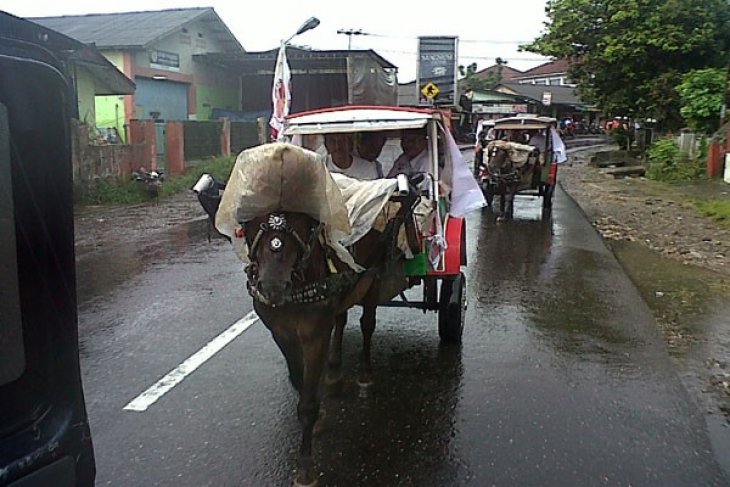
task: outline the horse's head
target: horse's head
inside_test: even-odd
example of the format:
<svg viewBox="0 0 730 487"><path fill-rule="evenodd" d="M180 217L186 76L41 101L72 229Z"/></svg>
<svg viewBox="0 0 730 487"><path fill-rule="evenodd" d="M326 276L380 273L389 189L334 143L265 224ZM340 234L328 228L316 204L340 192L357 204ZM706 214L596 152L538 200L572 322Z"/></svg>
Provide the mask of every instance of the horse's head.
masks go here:
<svg viewBox="0 0 730 487"><path fill-rule="evenodd" d="M304 273L309 265L310 258L321 231L321 225L311 217L301 213L280 212L257 218L245 223L244 227L251 263L247 269L249 284L249 291L254 298L271 307L284 304L291 295L294 279L304 281Z"/></svg>

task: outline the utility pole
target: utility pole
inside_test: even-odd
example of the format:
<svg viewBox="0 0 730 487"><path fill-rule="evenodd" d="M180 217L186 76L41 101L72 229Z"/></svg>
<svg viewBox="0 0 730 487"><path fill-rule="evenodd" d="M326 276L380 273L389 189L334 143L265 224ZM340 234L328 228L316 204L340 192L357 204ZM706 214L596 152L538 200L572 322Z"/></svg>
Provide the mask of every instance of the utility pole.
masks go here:
<svg viewBox="0 0 730 487"><path fill-rule="evenodd" d="M360 29L338 29L337 32L339 34L344 34L348 36L348 50L351 50L351 46L352 36L355 35L368 35L365 33Z"/></svg>

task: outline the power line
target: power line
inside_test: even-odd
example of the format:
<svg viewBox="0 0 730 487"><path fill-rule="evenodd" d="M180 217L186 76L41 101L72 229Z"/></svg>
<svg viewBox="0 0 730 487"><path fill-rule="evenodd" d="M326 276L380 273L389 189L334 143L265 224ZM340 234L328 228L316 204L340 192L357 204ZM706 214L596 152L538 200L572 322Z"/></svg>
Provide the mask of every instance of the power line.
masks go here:
<svg viewBox="0 0 730 487"><path fill-rule="evenodd" d="M465 39L459 38L459 43L470 43L493 44L502 44L506 45L523 44L528 43L532 41L518 40L505 40L483 39ZM366 35L372 37L387 38L394 39L417 40L419 37L409 36L402 36L379 34L360 32L356 32L355 35ZM340 32L341 28L337 33L347 33L345 32Z"/></svg>

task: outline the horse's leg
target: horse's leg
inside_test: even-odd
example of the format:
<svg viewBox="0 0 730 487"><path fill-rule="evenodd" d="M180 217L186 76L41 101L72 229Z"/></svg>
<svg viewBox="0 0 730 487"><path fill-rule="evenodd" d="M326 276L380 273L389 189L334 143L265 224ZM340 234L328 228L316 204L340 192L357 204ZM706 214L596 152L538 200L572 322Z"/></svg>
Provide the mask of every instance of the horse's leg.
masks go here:
<svg viewBox="0 0 730 487"><path fill-rule="evenodd" d="M333 333L333 339L329 351L327 369L325 376L325 384L332 385L339 383L342 379L342 350L343 334L347 319L347 313L345 312L335 317L335 325Z"/></svg>
<svg viewBox="0 0 730 487"><path fill-rule="evenodd" d="M302 388L304 370L303 372L302 352L301 347L297 339L296 335L290 332L283 331L277 328L272 328L270 330L275 341L282 353L285 359L289 373L289 378L291 383L296 390L300 392Z"/></svg>
<svg viewBox="0 0 730 487"><path fill-rule="evenodd" d="M302 343L303 371L303 381L297 408L298 417L302 428L302 441L299 454L298 469L295 485L302 486L313 486L317 484L314 469L314 464L312 456L312 440L314 427L320 413L319 383L326 362L333 323L324 327L322 322L310 322L300 325L299 335Z"/></svg>
<svg viewBox="0 0 730 487"><path fill-rule="evenodd" d="M374 300L371 292L363 305L362 317L360 321L363 340L362 348L358 383L361 388L369 387L373 384L371 358L371 348L372 336L374 332L376 324L377 296L376 291Z"/></svg>
<svg viewBox="0 0 730 487"><path fill-rule="evenodd" d="M513 219L514 207L514 200L516 191L516 187L510 187L508 191L506 207L505 220L509 220Z"/></svg>

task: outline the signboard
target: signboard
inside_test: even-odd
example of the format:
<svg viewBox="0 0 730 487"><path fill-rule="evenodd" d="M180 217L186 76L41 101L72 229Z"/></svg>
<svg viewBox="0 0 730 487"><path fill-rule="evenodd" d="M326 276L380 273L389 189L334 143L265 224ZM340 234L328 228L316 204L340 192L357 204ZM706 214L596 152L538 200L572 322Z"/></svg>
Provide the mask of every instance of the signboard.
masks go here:
<svg viewBox="0 0 730 487"><path fill-rule="evenodd" d="M419 37L417 63L418 61L416 87L419 104L426 105L434 105L455 106L458 100L457 89L457 64L458 58L457 53L458 37L452 36L427 36L429 37ZM434 84L438 91L433 97L428 97L424 91L429 84ZM427 91L433 94L433 89Z"/></svg>
<svg viewBox="0 0 730 487"><path fill-rule="evenodd" d="M499 104L495 105L474 105L473 110L474 113L486 113L501 114L524 113L528 113L528 108L527 104Z"/></svg>
<svg viewBox="0 0 730 487"><path fill-rule="evenodd" d="M155 68L164 69L171 71L179 71L180 67L180 61L179 54L160 50L149 50L150 66Z"/></svg>
<svg viewBox="0 0 730 487"><path fill-rule="evenodd" d="M552 97L552 92L548 91L544 91L542 95L542 104L546 106L550 106L551 105Z"/></svg>

